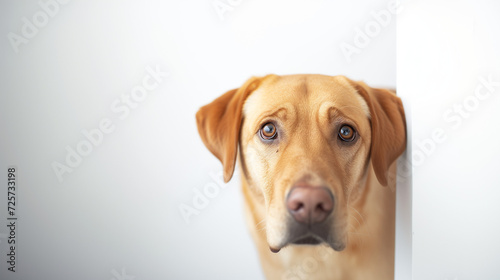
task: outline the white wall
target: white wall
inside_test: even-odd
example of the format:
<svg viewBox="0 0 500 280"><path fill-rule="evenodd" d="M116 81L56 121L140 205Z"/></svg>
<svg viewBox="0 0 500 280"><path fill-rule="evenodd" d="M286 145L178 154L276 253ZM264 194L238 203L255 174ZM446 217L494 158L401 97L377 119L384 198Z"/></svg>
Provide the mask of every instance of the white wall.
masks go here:
<svg viewBox="0 0 500 280"><path fill-rule="evenodd" d="M44 11L37 1L2 1L0 12L0 94L0 126L2 138L0 149L1 184L6 181L6 166L17 165L18 183L17 273L6 271L7 230L5 226L6 192L0 191L0 279L116 279L131 274L137 279L263 279L256 253L243 221L239 181L237 176L187 224L179 212L180 204L191 205L196 191L215 183L210 174L222 171L220 164L204 147L197 134L194 118L197 109L224 92L240 85L251 75L302 73L343 74L375 86L395 87L396 83L395 22L394 14L367 42L358 42L359 50L348 60L339 47L343 42L355 46L356 28L365 29L375 19L372 13L387 9L387 1L263 1L220 1L235 4L220 19L211 1L71 1L51 7L51 14L44 23ZM114 128L78 162L59 181L52 166L55 161L66 165L67 149L85 149L83 130L95 131L103 120ZM129 106L137 106L127 115L122 111L125 101L149 74L147 66L171 74L160 78L157 87L144 95L144 100ZM9 38L11 32L23 37L25 42L13 46ZM37 31L29 29L23 18L33 23L33 16L40 26Z"/></svg>
<svg viewBox="0 0 500 280"><path fill-rule="evenodd" d="M413 175L413 248L412 261L413 279L500 279L500 204L498 200L500 196L500 140L500 33L500 3L496 1L403 1L405 9L398 17L398 93L411 100ZM482 80L490 78L496 83L489 92L484 87Z"/></svg>

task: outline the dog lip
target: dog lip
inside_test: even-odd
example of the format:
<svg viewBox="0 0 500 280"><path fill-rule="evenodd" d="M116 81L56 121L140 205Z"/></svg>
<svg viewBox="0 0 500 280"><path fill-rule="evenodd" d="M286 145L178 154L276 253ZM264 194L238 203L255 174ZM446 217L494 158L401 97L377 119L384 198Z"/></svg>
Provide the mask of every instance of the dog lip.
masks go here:
<svg viewBox="0 0 500 280"><path fill-rule="evenodd" d="M336 245L331 245L332 249L334 249L334 250L339 252L344 250L346 248L346 244L334 244Z"/></svg>
<svg viewBox="0 0 500 280"><path fill-rule="evenodd" d="M312 235L308 235L303 237L302 237L290 243L293 243L291 244L308 245L317 245L322 243L323 241L317 237Z"/></svg>
<svg viewBox="0 0 500 280"><path fill-rule="evenodd" d="M269 249L272 251L270 252L277 253L281 250L281 248L277 248L277 249L270 246L269 245Z"/></svg>

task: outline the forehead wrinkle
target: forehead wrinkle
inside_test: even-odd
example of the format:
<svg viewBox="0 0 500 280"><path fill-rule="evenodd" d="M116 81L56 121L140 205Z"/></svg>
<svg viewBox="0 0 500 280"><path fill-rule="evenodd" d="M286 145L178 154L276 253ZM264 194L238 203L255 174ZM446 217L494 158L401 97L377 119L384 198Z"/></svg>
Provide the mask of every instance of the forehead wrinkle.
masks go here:
<svg viewBox="0 0 500 280"><path fill-rule="evenodd" d="M284 103L286 104L283 104L277 108L273 108L263 112L256 117L256 122L258 123L262 121L263 119L271 117L277 117L286 121L290 112L293 112L289 115L293 114L294 108L293 110L293 106L289 103Z"/></svg>
<svg viewBox="0 0 500 280"><path fill-rule="evenodd" d="M329 120L330 118L330 111L333 109L335 109L335 103L331 101L324 101L326 102L322 102L318 111L317 118L320 119L325 119Z"/></svg>
<svg viewBox="0 0 500 280"><path fill-rule="evenodd" d="M338 107L334 102L329 101L325 101L320 105L320 109L318 111L317 118L318 120L322 119L326 119L329 123L332 122L331 119L336 116L340 115L341 118L347 119L355 123L356 126L359 126L357 119L356 121L357 118L345 112L347 107L348 108L354 108L354 109L363 111L362 109L357 107L353 105L347 105Z"/></svg>

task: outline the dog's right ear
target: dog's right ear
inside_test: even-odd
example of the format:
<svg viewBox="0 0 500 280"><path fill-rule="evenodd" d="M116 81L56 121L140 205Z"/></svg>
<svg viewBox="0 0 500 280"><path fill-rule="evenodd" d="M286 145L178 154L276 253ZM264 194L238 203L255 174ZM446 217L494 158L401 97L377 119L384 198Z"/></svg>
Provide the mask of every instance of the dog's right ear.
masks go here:
<svg viewBox="0 0 500 280"><path fill-rule="evenodd" d="M388 186L388 170L392 163L403 153L406 148L406 122L404 110L401 99L395 95L395 93L388 90L368 87L366 84L349 80L352 85L366 102L369 108L371 117L371 159L376 176L379 182L384 186Z"/></svg>
<svg viewBox="0 0 500 280"><path fill-rule="evenodd" d="M242 113L243 105L247 97L257 88L260 83L260 78L253 77L246 81L244 85L238 89L234 89L227 92L212 102L200 108L196 115L198 131L206 147L220 160L223 165L223 176L226 183L230 180L234 172L235 167L240 131L242 120Z"/></svg>

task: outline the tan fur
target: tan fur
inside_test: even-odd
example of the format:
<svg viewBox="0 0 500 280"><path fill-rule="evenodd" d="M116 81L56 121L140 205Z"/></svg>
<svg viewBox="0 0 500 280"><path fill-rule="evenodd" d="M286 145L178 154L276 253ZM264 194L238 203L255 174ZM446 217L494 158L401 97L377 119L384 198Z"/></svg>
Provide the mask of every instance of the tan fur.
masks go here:
<svg viewBox="0 0 500 280"><path fill-rule="evenodd" d="M395 171L394 160L405 150L406 138L404 113L400 99L387 90L369 88L366 84L352 81L342 76L304 75L279 76L269 75L262 78L252 78L241 88L230 92L200 110L197 115L199 132L208 148L223 162L226 182L230 179L236 160L235 156L239 146L239 160L248 226L257 247L265 274L268 279L392 279L394 267L394 235L395 199L393 175ZM285 206L285 199L292 186L299 181L314 185L326 186L335 196L335 208L329 221L330 233L327 245L290 245L287 241L288 235L287 220L290 216ZM278 124L279 139L272 143L264 143L257 133L262 125L271 120ZM345 145L337 136L339 127L344 124L352 126L358 132L357 139L350 145ZM272 253L269 248L282 250L278 253Z"/></svg>

